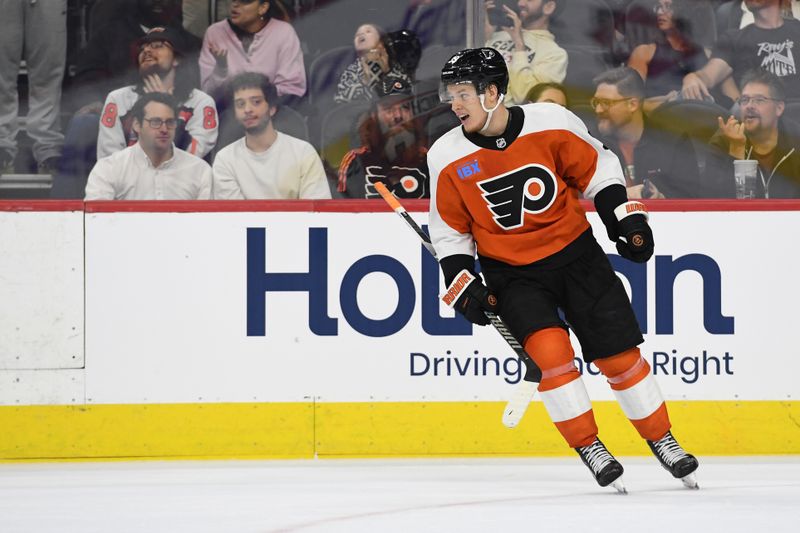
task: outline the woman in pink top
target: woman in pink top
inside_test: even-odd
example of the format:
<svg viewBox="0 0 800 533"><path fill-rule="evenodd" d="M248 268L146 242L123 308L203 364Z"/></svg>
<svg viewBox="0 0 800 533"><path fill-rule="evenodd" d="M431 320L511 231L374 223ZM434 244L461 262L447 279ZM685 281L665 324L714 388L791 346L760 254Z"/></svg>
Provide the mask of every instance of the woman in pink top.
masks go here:
<svg viewBox="0 0 800 533"><path fill-rule="evenodd" d="M258 72L263 74L276 86L279 96L290 95L301 97L306 93L306 77L299 39L293 27L288 23L273 17L270 1L262 0L232 0L229 18L209 26L204 37L202 50L199 61L202 90L218 98L227 80L244 71Z"/></svg>

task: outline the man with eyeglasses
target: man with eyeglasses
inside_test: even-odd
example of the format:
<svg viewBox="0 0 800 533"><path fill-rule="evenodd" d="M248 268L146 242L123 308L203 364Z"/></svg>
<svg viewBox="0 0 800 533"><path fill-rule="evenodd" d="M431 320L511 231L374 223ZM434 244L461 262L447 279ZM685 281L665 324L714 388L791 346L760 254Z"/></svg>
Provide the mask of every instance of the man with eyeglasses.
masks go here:
<svg viewBox="0 0 800 533"><path fill-rule="evenodd" d="M98 161L90 173L86 187L85 200L183 200L210 199L212 182L211 168L206 162L174 146L173 142L177 125L177 106L173 97L160 91L143 95L134 105L131 113L133 118L132 126L138 137L137 143Z"/></svg>
<svg viewBox="0 0 800 533"><path fill-rule="evenodd" d="M623 164L629 198L690 198L702 196L696 155L690 139L685 134L678 137L656 129L646 120L643 110L645 91L644 83L638 72L629 67L621 67L601 74L594 79L596 89L591 104L596 116L600 139L619 157Z"/></svg>
<svg viewBox="0 0 800 533"><path fill-rule="evenodd" d="M686 75L683 80L682 94L685 99L705 100L710 97L709 91L730 76L733 75L737 87L742 87L742 77L747 71L759 68L766 70L781 78L786 88L786 93L789 98L800 97L800 76L795 56L800 46L800 21L782 17L781 0L745 0L746 7L753 13L754 23L743 28L730 30L719 38L712 52L712 56L708 63L699 70Z"/></svg>
<svg viewBox="0 0 800 533"><path fill-rule="evenodd" d="M764 70L753 70L744 75L739 101L740 121L732 115L726 119L718 118L720 128L711 141L711 146L717 149L710 154L707 166L707 181L713 183L720 197L735 198L734 160L755 159L758 163L755 194L757 198L800 198L800 153L796 148L800 139L800 125L783 118L785 107L785 90L780 78Z"/></svg>

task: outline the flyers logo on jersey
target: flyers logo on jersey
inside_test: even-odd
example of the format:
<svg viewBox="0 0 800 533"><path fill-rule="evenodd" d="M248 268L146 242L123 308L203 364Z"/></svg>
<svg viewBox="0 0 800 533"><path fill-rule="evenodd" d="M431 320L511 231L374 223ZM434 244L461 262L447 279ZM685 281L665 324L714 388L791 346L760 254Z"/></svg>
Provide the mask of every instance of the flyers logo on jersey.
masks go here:
<svg viewBox="0 0 800 533"><path fill-rule="evenodd" d="M530 164L502 175L478 182L478 185L483 192L482 196L487 203L496 224L505 229L512 229L522 226L525 213L536 214L547 210L554 202L557 192L557 182L555 177L549 169L541 165L535 164Z"/></svg>

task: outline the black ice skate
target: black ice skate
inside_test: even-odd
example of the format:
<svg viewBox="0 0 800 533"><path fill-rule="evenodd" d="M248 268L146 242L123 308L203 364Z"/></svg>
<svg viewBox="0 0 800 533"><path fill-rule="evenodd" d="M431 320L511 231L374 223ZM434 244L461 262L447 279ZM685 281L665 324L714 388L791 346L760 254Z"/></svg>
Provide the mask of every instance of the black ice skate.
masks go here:
<svg viewBox="0 0 800 533"><path fill-rule="evenodd" d="M699 464L696 458L682 449L669 430L664 437L657 441L647 441L650 448L663 467L670 472L673 477L680 479L687 488L695 489L699 489L694 473L697 469Z"/></svg>
<svg viewBox="0 0 800 533"><path fill-rule="evenodd" d="M619 492L627 495L627 491L622 480L623 468L621 464L613 457L600 440L596 438L594 442L588 446L575 448L584 463L590 470L598 483L602 488L611 485Z"/></svg>

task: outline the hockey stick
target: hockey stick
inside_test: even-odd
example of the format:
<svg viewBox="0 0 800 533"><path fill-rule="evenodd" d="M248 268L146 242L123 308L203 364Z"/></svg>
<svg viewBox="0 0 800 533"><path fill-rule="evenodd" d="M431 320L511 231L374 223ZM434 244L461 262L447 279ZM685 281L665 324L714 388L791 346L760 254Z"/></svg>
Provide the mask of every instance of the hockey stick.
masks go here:
<svg viewBox="0 0 800 533"><path fill-rule="evenodd" d="M503 422L507 427L515 427L521 418L541 379L541 371L510 331L507 326L497 314L489 311L483 311L492 325L514 351L520 360L525 363L526 368L531 368L533 372L526 372L525 378L520 383L504 411ZM438 262L438 257L429 237L416 223L411 217L399 201L386 187L383 183L379 182L374 186L385 201L406 223L417 235L421 240L423 245Z"/></svg>

